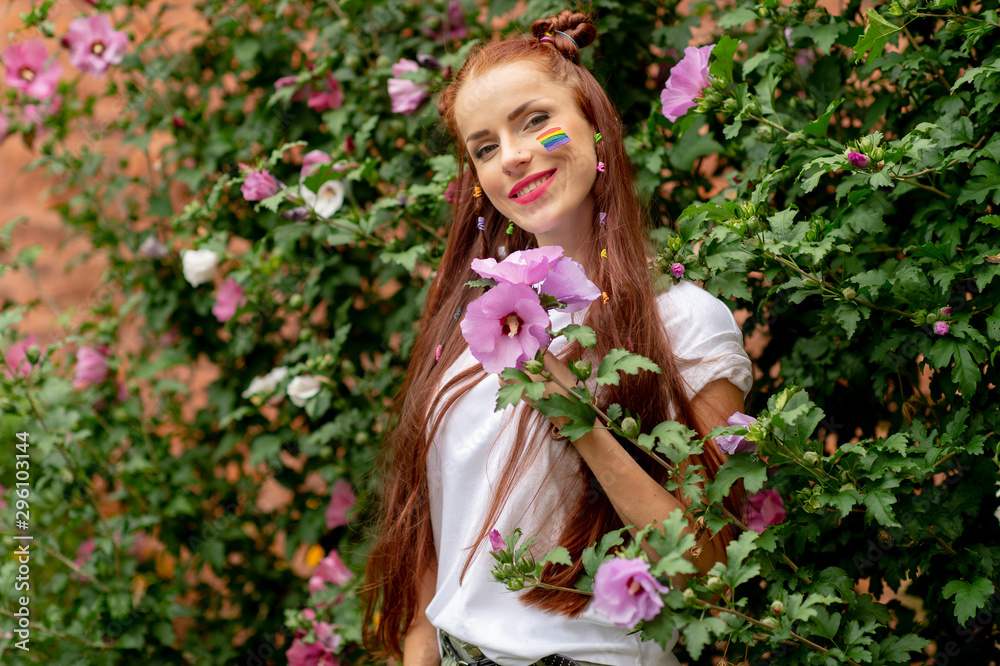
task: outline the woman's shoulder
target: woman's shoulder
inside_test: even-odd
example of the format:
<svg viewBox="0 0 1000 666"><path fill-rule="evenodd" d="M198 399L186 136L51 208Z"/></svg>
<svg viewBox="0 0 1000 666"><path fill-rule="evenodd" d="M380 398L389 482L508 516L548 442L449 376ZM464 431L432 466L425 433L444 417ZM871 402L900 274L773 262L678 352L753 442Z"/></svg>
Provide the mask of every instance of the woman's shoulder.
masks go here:
<svg viewBox="0 0 1000 666"><path fill-rule="evenodd" d="M671 333L708 334L725 332L740 334L740 330L728 306L721 300L693 282L683 280L673 285L659 295L657 301L660 317Z"/></svg>

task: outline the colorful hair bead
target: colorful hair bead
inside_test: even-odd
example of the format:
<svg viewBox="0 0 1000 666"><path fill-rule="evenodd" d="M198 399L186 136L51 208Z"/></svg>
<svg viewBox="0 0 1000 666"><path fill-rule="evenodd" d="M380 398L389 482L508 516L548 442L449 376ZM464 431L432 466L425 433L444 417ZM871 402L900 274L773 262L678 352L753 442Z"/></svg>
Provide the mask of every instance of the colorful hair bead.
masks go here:
<svg viewBox="0 0 1000 666"><path fill-rule="evenodd" d="M605 164L602 162L598 162L597 167L597 171L603 173L605 172Z"/></svg>
<svg viewBox="0 0 1000 666"><path fill-rule="evenodd" d="M601 133L599 132L595 134L595 143L599 143L602 137Z"/></svg>
<svg viewBox="0 0 1000 666"><path fill-rule="evenodd" d="M602 249L601 254L602 255L600 255L602 259L606 259L607 257L607 249Z"/></svg>
<svg viewBox="0 0 1000 666"><path fill-rule="evenodd" d="M550 151L570 141L570 139L560 127L554 127L535 138L545 147L546 151Z"/></svg>
<svg viewBox="0 0 1000 666"><path fill-rule="evenodd" d="M605 226L605 219L608 213L604 212L600 212L599 215L599 222L600 226Z"/></svg>
<svg viewBox="0 0 1000 666"><path fill-rule="evenodd" d="M441 356L442 350L442 345L440 344L436 346L435 355L435 361L439 361Z"/></svg>
<svg viewBox="0 0 1000 666"><path fill-rule="evenodd" d="M476 199L477 198L482 196L482 191L480 187L479 186L475 186L473 195Z"/></svg>
<svg viewBox="0 0 1000 666"><path fill-rule="evenodd" d="M485 229L485 222L484 217L480 216L479 215L477 223L477 227L480 231L484 231Z"/></svg>
<svg viewBox="0 0 1000 666"><path fill-rule="evenodd" d="M514 224L512 220L510 220L508 226L506 230L507 235L511 235L513 234Z"/></svg>
<svg viewBox="0 0 1000 666"><path fill-rule="evenodd" d="M462 306L459 306L455 313L454 313L453 317L456 321L460 319L462 310Z"/></svg>
<svg viewBox="0 0 1000 666"><path fill-rule="evenodd" d="M603 302L606 303L609 301L609 297L607 293L606 292L602 292L602 294Z"/></svg>

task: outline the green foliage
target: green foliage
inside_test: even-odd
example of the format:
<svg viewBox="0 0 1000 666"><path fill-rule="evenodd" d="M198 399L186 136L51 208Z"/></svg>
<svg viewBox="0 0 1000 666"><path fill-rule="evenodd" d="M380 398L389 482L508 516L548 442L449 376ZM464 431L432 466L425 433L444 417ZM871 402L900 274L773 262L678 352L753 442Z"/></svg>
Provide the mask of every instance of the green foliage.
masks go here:
<svg viewBox="0 0 1000 666"><path fill-rule="evenodd" d="M32 653L23 653L0 635L2 661L16 664L281 663L293 637L314 637L300 608L319 608L342 632L341 663L366 663L355 583L364 566L375 454L388 425L386 407L401 381L430 277L442 253L455 160L434 122L433 100L411 115L394 114L386 87L394 61L426 53L457 69L470 45L491 35L469 17L467 39L436 38L414 27L440 29L445 3L224 3L201 2L199 28L171 20L170 8L115 2L113 16L124 26L151 26L103 80L62 76L62 106L38 126L17 114L29 100L9 90L10 137L35 151L33 168L51 175L52 206L70 230L87 237L109 265L100 294L59 319L67 335L38 344L40 358L28 376L0 377L0 433L28 432L32 479ZM767 332L746 435L758 452L732 456L708 484L693 465L667 485L693 502L684 520L702 518L713 533L737 519L719 508L739 478L747 491L774 490L783 497L787 518L763 532L743 531L727 548L728 562L712 570L727 592L698 575L664 597L665 611L640 627L645 637L665 643L676 627L683 636L680 657L703 665L726 648L751 662L907 664L932 641L940 653L959 635L962 664L994 660L1000 527L995 516L1000 420L994 395L1000 342L1000 268L997 10L995 4L898 0L862 10L856 1L834 14L810 1L702 4L686 15L675 4L590 2L601 36L582 56L623 114L628 150L653 219L661 269L678 262L710 292L749 312L743 330ZM699 105L672 125L664 120L651 73L669 67L704 19L712 26L714 84ZM542 382L507 370L498 409L527 398L548 414L571 416L561 431L575 441L599 420L587 387L546 399ZM670 422L640 426L634 452L676 465L706 444ZM333 162L305 180L313 192L330 179L345 185L345 205L328 216L301 211L300 162L310 149L328 152ZM645 534L663 576L685 572L690 539L679 512ZM298 564L308 553L339 551L356 578L311 596ZM508 536L509 580L529 585L545 562L566 565L568 553L555 549L537 562L519 533ZM585 551L577 589L589 592L599 563L638 546L619 530ZM288 188L256 204L242 198L240 164L263 165ZM107 380L74 390L75 351L109 345ZM643 357L616 349L598 364L597 385L618 384L621 374L660 370ZM340 479L355 487L359 503L347 526L325 529L329 487ZM213 280L195 287L183 277L181 249L212 249L222 258ZM340 108L317 112L294 97L298 87L325 88L327 74L338 78L346 99ZM226 277L238 280L249 298L226 323L212 315L215 287ZM59 48L54 2L42 2L20 17L52 50ZM0 312L4 351L23 337L26 308L5 303ZM31 246L8 258L1 271L31 275L40 250ZM317 377L319 389L299 406L286 397L293 379ZM533 0L505 31L564 7ZM3 609L14 608L14 561L0 565ZM405 74L435 93L445 84L442 69ZM622 437L630 405L614 405L603 425ZM288 375L244 398L251 381L282 366ZM570 326L562 335L591 347L596 332ZM161 259L139 250L153 234L169 248ZM194 366L211 369L205 392L189 383ZM266 507L264 488L291 496L284 506ZM76 550L91 537L94 554L74 565ZM125 330L144 332L138 349L123 344ZM82 15L113 9L105 2L73 8ZM502 16L516 3L490 2L489 16ZM14 467L3 464L0 483L14 487ZM905 600L876 601L908 584ZM5 249L20 218L0 230ZM5 535L15 532L6 509L0 520ZM273 88L282 76L296 76L296 86ZM852 166L849 153L863 153L867 166Z"/></svg>

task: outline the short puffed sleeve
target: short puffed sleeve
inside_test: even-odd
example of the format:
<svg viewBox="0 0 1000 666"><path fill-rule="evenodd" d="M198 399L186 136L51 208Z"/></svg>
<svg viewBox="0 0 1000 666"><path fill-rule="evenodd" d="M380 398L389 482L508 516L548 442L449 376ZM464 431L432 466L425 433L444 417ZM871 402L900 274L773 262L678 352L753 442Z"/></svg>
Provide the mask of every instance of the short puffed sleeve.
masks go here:
<svg viewBox="0 0 1000 666"><path fill-rule="evenodd" d="M721 378L727 379L743 392L745 398L752 386L752 364L743 347L743 335L731 312L725 303L692 282L680 281L658 297L658 310L666 329L673 352L678 359L678 369L688 388L688 399L694 398L708 383Z"/></svg>

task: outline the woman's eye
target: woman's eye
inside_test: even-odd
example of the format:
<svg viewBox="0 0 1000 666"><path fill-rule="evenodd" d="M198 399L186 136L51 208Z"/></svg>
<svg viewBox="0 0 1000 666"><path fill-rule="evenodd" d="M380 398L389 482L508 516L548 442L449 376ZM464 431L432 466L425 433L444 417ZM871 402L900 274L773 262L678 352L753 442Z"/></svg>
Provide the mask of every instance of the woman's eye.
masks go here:
<svg viewBox="0 0 1000 666"><path fill-rule="evenodd" d="M535 127L539 126L548 120L550 116L547 114L541 114L531 118L528 122L528 127ZM493 151L487 152L483 152L488 149L497 147L491 144L491 145L484 146L477 150L475 154L476 158L481 160L488 156Z"/></svg>

